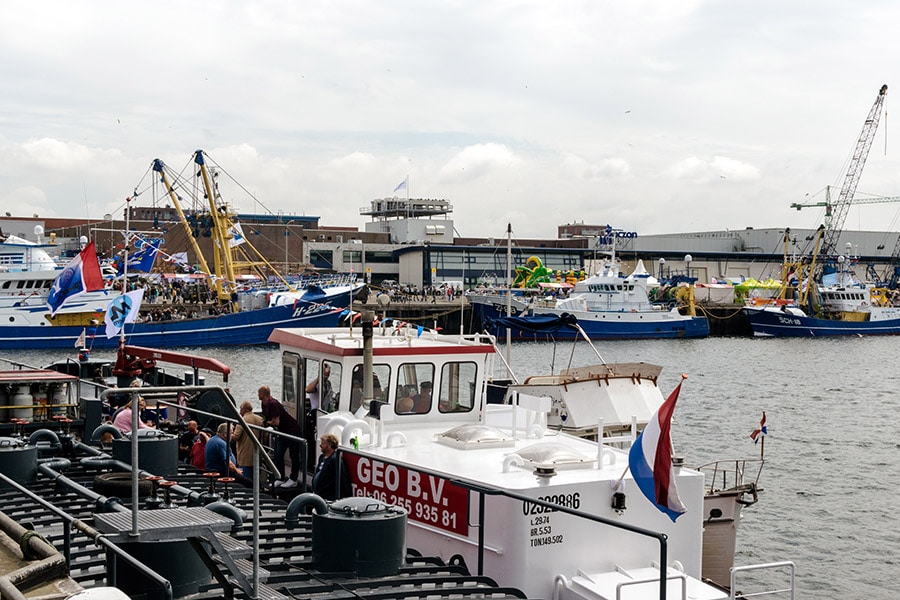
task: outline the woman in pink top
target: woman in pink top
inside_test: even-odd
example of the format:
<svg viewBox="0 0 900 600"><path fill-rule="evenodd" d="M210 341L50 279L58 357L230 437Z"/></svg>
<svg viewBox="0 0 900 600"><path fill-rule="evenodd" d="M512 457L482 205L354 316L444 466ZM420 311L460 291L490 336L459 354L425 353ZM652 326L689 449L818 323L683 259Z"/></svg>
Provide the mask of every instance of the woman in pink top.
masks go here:
<svg viewBox="0 0 900 600"><path fill-rule="evenodd" d="M130 402L117 413L112 424L124 433L132 432L132 402ZM138 418L139 429L154 428L139 419ZM145 401L141 397L138 404L141 412L145 407Z"/></svg>

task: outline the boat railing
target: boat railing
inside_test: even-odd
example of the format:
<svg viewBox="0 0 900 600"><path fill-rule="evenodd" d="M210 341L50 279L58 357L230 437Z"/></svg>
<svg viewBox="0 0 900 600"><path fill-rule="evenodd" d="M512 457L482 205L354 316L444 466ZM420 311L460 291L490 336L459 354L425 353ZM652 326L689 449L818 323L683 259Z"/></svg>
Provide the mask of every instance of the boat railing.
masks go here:
<svg viewBox="0 0 900 600"><path fill-rule="evenodd" d="M760 475L765 462L764 458L744 458L742 459L725 459L719 460L699 466L697 470L704 474L708 494L712 494L725 491L750 493L753 501L748 501L749 505L755 502L756 493L762 490L758 486Z"/></svg>
<svg viewBox="0 0 900 600"><path fill-rule="evenodd" d="M264 475L263 479L267 479L271 476L281 477L285 474L278 474L271 458L274 448L273 440L279 437L298 442L300 446L300 455L301 465L307 465L308 444L306 439L281 432L276 430L247 423L240 417L231 416L206 411L177 402L159 400L159 405L171 407L177 411L185 411L185 413L238 425L253 431L254 438L258 441L261 452L260 457L265 453L266 459L260 462L260 474L254 474L257 479L259 475ZM141 395L146 391L166 391L170 390L195 391L199 393L211 390L217 390L225 395L226 390L217 386L195 386L184 388L140 388ZM300 468L301 480L298 482L302 489L306 489L307 469ZM228 393L227 396L233 404L233 400Z"/></svg>
<svg viewBox="0 0 900 600"><path fill-rule="evenodd" d="M95 543L104 547L108 553L112 554L146 577L150 581L152 581L166 600L171 600L174 596L171 582L125 550L83 521L74 517L52 503L31 491L0 471L0 482L32 500L60 519L63 526L64 540L70 540L73 527L90 537ZM3 586L3 596L9 595L13 599L18 590L10 582L10 586ZM107 570L110 585L115 586L117 569L111 568ZM66 543L64 556L67 566L71 560L68 551L70 546ZM0 575L0 579L9 580Z"/></svg>
<svg viewBox="0 0 900 600"><path fill-rule="evenodd" d="M791 561L777 562L737 567L731 568L730 589L729 600L742 599L747 599L756 597L780 595L789 593L791 599L793 600L795 596L795 564ZM755 592L748 592L744 591L736 592L737 588L737 578L739 574L755 571L766 570L783 570L787 569L789 580L789 587Z"/></svg>
<svg viewBox="0 0 900 600"><path fill-rule="evenodd" d="M568 514L575 517L656 540L659 545L659 556L657 565L659 569L660 599L665 600L666 596L668 553L668 538L665 534L551 502L510 490L471 480L455 477L448 478L444 474L425 468L416 468L415 470L438 480L443 480L477 494L478 509L477 572L479 576L484 576L484 557L486 546L484 535L486 527L486 516L485 512L487 496L501 496L551 510L555 512ZM362 457L373 458L361 451L342 446L337 450L342 461L344 453ZM406 464L392 460L380 454L376 459L384 464L403 469L408 468ZM335 486L340 487L340 474Z"/></svg>

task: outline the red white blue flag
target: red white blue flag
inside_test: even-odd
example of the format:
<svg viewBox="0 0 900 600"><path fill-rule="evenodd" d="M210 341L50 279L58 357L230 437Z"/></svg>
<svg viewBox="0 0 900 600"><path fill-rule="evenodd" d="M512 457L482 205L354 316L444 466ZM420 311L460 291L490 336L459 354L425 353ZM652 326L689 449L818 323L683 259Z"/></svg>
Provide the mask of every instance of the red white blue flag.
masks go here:
<svg viewBox="0 0 900 600"><path fill-rule="evenodd" d="M96 253L94 242L90 241L79 254L67 264L57 277L52 286L47 301L47 306L51 312L51 316L55 314L67 299L86 292L104 289L104 283Z"/></svg>
<svg viewBox="0 0 900 600"><path fill-rule="evenodd" d="M629 454L629 468L636 483L641 491L654 505L674 522L686 510L679 497L675 482L675 473L672 463L671 420L681 387L681 382L651 418L645 428L632 445Z"/></svg>
<svg viewBox="0 0 900 600"><path fill-rule="evenodd" d="M759 439L767 435L766 416L765 410L763 412L762 417L758 428L753 431L750 435L750 438L755 442L753 443L758 443Z"/></svg>

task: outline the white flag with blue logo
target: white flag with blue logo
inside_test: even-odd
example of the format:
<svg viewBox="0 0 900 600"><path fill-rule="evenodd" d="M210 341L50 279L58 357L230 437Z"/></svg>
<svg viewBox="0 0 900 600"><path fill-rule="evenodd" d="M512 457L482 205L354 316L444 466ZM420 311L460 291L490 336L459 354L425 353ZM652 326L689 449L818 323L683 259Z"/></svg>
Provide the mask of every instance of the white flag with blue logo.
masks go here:
<svg viewBox="0 0 900 600"><path fill-rule="evenodd" d="M119 334L126 323L134 323L137 319L144 292L143 288L128 292L111 300L108 305L105 318L106 330L106 337L111 338Z"/></svg>

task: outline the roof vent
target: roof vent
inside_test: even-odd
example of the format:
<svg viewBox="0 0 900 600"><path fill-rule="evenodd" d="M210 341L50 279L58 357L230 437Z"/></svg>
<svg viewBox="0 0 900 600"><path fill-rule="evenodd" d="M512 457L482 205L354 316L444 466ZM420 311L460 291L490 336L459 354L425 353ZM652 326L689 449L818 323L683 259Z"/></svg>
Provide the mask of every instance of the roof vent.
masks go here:
<svg viewBox="0 0 900 600"><path fill-rule="evenodd" d="M531 468L553 470L593 467L596 459L584 455L577 451L562 444L554 442L543 442L521 449L517 453Z"/></svg>
<svg viewBox="0 0 900 600"><path fill-rule="evenodd" d="M484 425L467 424L455 427L436 436L438 442L463 449L506 447L511 447L515 445L515 439L497 428Z"/></svg>

